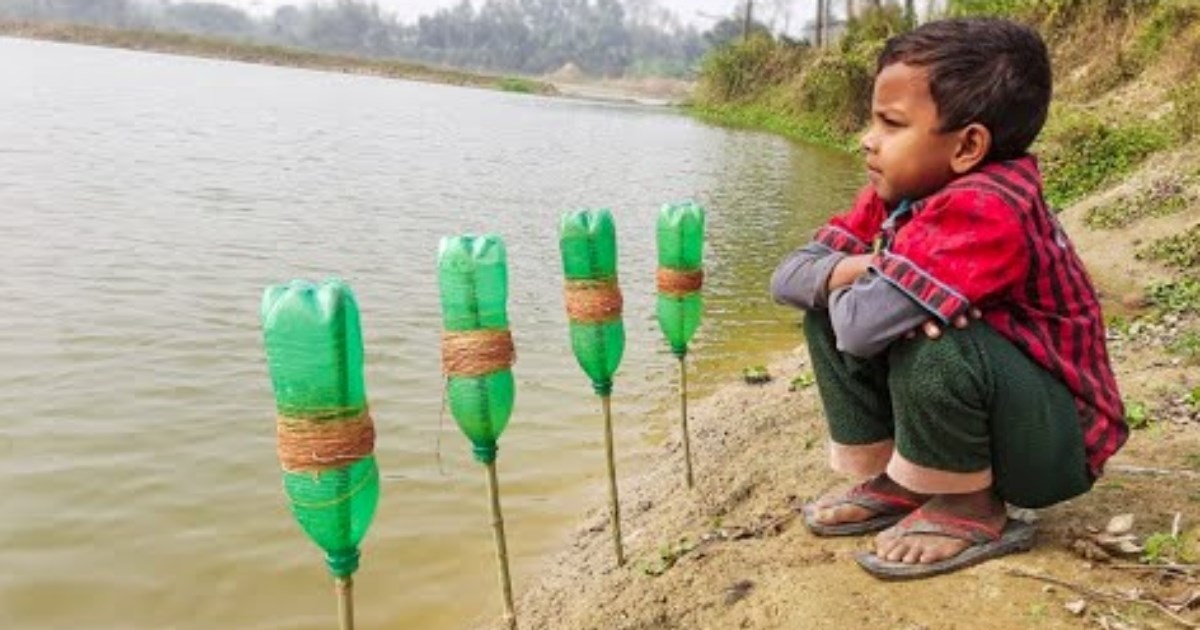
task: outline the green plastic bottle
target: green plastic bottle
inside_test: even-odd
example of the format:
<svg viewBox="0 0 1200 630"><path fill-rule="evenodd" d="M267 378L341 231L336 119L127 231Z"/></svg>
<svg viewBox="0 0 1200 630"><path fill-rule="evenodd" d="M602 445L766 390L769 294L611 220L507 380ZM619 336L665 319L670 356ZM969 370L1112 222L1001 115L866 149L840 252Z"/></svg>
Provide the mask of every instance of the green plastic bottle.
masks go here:
<svg viewBox="0 0 1200 630"><path fill-rule="evenodd" d="M443 237L439 245L438 267L444 329L449 332L484 330L507 330L509 325L506 311L507 291L506 251L502 239L494 235L474 236ZM514 405L515 387L511 368L480 376L451 376L447 385L451 411L460 428L472 443L475 459L485 464L495 461L498 440L508 424Z"/></svg>
<svg viewBox="0 0 1200 630"><path fill-rule="evenodd" d="M564 274L567 281L617 281L617 251L615 226L609 209L579 210L566 213L561 220L560 243ZM573 351L581 368L591 380L596 393L602 396L611 394L613 377L621 362L625 344L625 334L622 317L618 314L608 321L592 323L570 321L570 334Z"/></svg>
<svg viewBox="0 0 1200 630"><path fill-rule="evenodd" d="M660 210L657 226L658 263L660 267L683 272L702 271L705 216L703 208L691 201L678 204L667 204ZM660 291L657 300L657 317L659 325L674 354L680 357L685 355L689 344L701 322L702 312L702 293L698 290L683 294L675 294Z"/></svg>
<svg viewBox="0 0 1200 630"><path fill-rule="evenodd" d="M270 287L263 294L261 317L268 365L280 416L322 423L336 423L359 417L368 409L363 373L363 350L358 308L351 287L335 279L318 285L303 280ZM310 539L326 552L326 563L334 577L343 578L353 575L359 564L359 546L374 517L379 498L379 474L374 454L343 466L318 472L284 472L283 481L293 515Z"/></svg>

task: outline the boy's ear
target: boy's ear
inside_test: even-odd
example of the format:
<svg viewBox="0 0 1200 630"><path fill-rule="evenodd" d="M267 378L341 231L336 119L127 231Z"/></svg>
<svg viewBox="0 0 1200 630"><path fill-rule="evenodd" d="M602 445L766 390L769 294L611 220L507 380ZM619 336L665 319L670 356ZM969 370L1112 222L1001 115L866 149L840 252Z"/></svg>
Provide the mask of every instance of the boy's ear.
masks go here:
<svg viewBox="0 0 1200 630"><path fill-rule="evenodd" d="M992 141L991 134L987 127L979 123L971 123L959 131L959 141L951 162L951 169L958 175L968 173L984 160L990 151Z"/></svg>

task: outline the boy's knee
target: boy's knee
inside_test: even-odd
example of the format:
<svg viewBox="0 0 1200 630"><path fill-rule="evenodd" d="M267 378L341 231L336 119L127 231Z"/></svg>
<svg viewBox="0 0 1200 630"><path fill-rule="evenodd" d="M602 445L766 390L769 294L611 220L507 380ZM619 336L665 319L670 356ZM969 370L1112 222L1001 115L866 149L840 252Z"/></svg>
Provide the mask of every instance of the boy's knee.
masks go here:
<svg viewBox="0 0 1200 630"><path fill-rule="evenodd" d="M977 391L982 386L981 375L986 373L985 360L979 346L978 337L989 331L975 330L971 328L986 328L984 324L973 323L966 329L946 329L938 339L930 339L923 335L897 341L891 347L888 357L893 377L893 388L900 387L903 391L898 393L916 396L925 396L935 392L956 391L962 392Z"/></svg>
<svg viewBox="0 0 1200 630"><path fill-rule="evenodd" d="M830 318L828 312L823 310L814 310L805 312L802 326L806 340L811 346L814 342L831 340L835 338Z"/></svg>

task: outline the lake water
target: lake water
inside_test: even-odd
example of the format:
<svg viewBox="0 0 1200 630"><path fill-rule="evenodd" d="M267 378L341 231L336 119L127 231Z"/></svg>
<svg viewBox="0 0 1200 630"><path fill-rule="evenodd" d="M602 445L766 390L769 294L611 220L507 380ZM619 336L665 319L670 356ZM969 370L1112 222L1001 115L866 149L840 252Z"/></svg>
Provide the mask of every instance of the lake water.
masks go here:
<svg viewBox="0 0 1200 630"><path fill-rule="evenodd" d="M565 100L87 47L0 39L0 547L0 629L312 629L334 627L335 602L320 554L293 523L283 497L274 446L274 400L266 371L257 316L263 288L296 277L342 277L353 285L362 310L368 389L379 434L377 453L384 479L381 502L355 582L359 628L455 629L500 612L483 474L449 416L441 420L436 246L440 236L465 232L502 234L509 249L510 316L518 351L516 412L501 444L500 471L515 586L519 592L587 510L605 505L603 447L598 403L570 353L561 289L556 225L564 209L609 206L618 224L628 346L613 398L622 478L652 465L676 430L676 366L653 320L654 221L662 203L693 197L709 209L705 319L690 360L694 396L736 379L741 368L797 343L794 315L765 296L772 266L832 210L847 202L862 179L854 159L761 134L710 127L668 110Z"/></svg>

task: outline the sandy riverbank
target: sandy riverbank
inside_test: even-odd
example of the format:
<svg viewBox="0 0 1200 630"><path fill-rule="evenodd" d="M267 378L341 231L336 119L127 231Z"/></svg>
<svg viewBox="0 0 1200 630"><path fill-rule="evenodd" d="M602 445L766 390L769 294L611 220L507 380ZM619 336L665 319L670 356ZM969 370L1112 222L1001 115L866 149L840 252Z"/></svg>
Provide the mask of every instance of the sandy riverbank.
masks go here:
<svg viewBox="0 0 1200 630"><path fill-rule="evenodd" d="M1164 353L1169 337L1200 329L1200 316L1186 315L1113 336L1111 349L1124 396L1164 410L1149 428L1135 431L1128 445L1110 464L1109 473L1089 495L1032 515L1040 525L1040 540L1033 552L998 560L949 576L899 585L876 582L853 563L853 554L868 547L870 538L822 539L810 535L796 517L796 507L841 481L826 467L826 443L820 406L814 386L791 391L792 378L808 372L807 355L800 344L769 366L775 380L759 387L734 381L695 406L691 416L698 488L685 491L678 439L665 444L659 465L641 478L621 480L627 566L615 568L604 506L599 500L559 555L547 560L532 587L519 595L518 616L522 628L581 630L863 628L1157 628L1184 627L1149 602L1200 593L1198 574L1176 576L1138 564L1138 557L1102 559L1086 542L1117 513L1133 513L1138 541L1171 531L1178 514L1180 539L1200 550L1200 412L1176 404L1179 393L1200 386L1200 370ZM1200 207L1118 231L1091 232L1080 219L1088 207L1122 192L1120 186L1074 206L1061 216L1111 304L1117 297L1163 274L1148 263L1120 264L1121 255L1138 237L1138 230L1169 231L1200 222ZM1018 574L1034 574L1106 593L1136 593L1145 601L1125 604ZM1171 164L1190 164L1188 155L1173 155L1152 162L1124 186L1137 187ZM1177 615L1189 623L1200 623L1200 613L1194 604Z"/></svg>

